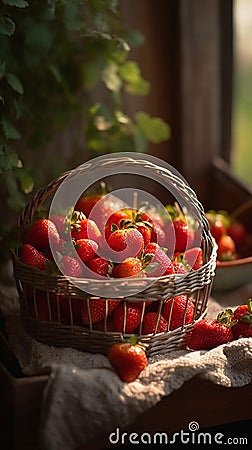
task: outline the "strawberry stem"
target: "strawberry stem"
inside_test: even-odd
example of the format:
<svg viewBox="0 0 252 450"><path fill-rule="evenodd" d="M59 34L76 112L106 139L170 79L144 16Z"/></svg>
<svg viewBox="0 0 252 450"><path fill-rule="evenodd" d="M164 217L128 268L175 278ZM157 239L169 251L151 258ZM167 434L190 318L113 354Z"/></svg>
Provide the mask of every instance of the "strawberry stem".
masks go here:
<svg viewBox="0 0 252 450"><path fill-rule="evenodd" d="M183 211L178 202L175 201L174 204L176 210L178 214L178 218L181 220L185 220L185 217Z"/></svg>

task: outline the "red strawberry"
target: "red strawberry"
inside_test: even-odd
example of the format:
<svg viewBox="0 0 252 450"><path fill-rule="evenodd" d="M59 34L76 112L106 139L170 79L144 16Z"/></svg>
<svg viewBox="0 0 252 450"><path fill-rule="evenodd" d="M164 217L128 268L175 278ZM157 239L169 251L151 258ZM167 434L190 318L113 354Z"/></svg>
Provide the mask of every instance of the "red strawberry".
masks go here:
<svg viewBox="0 0 252 450"><path fill-rule="evenodd" d="M163 317L167 320L170 331L180 327L184 324L188 324L192 322L194 317L194 306L193 302L189 299L187 299L187 295L180 295L173 298L169 298L164 304L162 309L162 313Z"/></svg>
<svg viewBox="0 0 252 450"><path fill-rule="evenodd" d="M175 273L182 274L187 274L189 271L187 267L181 262L177 261L173 261L173 265L175 272Z"/></svg>
<svg viewBox="0 0 252 450"><path fill-rule="evenodd" d="M65 220L66 219L64 215L60 214L52 214L54 215L50 215L50 219L55 225L61 238L63 238L65 241L67 237L67 226Z"/></svg>
<svg viewBox="0 0 252 450"><path fill-rule="evenodd" d="M174 248L174 253L179 252L183 252L190 247L194 239L194 234L192 228L191 230L186 221L186 220L180 218L176 218L168 224L166 231L167 237L167 246L171 252Z"/></svg>
<svg viewBox="0 0 252 450"><path fill-rule="evenodd" d="M45 255L31 245L27 244L26 244L22 247L21 254L21 260L23 263L38 269L41 270L46 270L46 263L48 260Z"/></svg>
<svg viewBox="0 0 252 450"><path fill-rule="evenodd" d="M113 330L119 332L132 333L139 326L141 318L141 309L127 303L125 308L125 304L121 303L119 306L114 312L112 317L113 321ZM125 332L123 328L124 324L124 314L125 316Z"/></svg>
<svg viewBox="0 0 252 450"><path fill-rule="evenodd" d="M80 218L74 221L71 226L72 229L71 234L72 238L76 240L83 239L89 239L93 240L98 243L100 242L101 238L101 233L97 225L93 220L87 218L83 218L80 214Z"/></svg>
<svg viewBox="0 0 252 450"><path fill-rule="evenodd" d="M83 269L80 263L74 258L70 256L63 256L60 262L60 268L63 275L71 277L81 278L83 275Z"/></svg>
<svg viewBox="0 0 252 450"><path fill-rule="evenodd" d="M37 318L42 321L49 321L49 311L48 307L47 296L45 292L41 290L37 289L34 293L36 295L32 295L27 297L28 311L30 317ZM58 310L51 308L52 312L51 311L52 320L56 321L57 315L57 311Z"/></svg>
<svg viewBox="0 0 252 450"><path fill-rule="evenodd" d="M166 232L165 231L163 227L162 227L157 223L153 223L153 225L151 237L151 242L153 242L158 243L161 247L165 247L167 244Z"/></svg>
<svg viewBox="0 0 252 450"><path fill-rule="evenodd" d="M143 273L141 272L142 270L142 265L140 259L133 257L131 257L126 259L122 262L114 266L113 270L112 271L112 277L116 278L135 277L142 277Z"/></svg>
<svg viewBox="0 0 252 450"><path fill-rule="evenodd" d="M113 318L109 317L108 318L105 326L105 320L102 320L98 322L94 323L93 330L97 331L108 332L113 332L113 324L112 319Z"/></svg>
<svg viewBox="0 0 252 450"><path fill-rule="evenodd" d="M150 244L152 233L152 228L144 223L139 222L136 226L137 230L140 232L143 237L144 241L144 246L146 246L149 242Z"/></svg>
<svg viewBox="0 0 252 450"><path fill-rule="evenodd" d="M94 241L90 239L80 239L76 241L75 246L77 252L79 256L83 263L86 263L92 259L96 253L98 249L98 244Z"/></svg>
<svg viewBox="0 0 252 450"><path fill-rule="evenodd" d="M248 300L248 301L247 305L241 305L239 306L234 310L232 320L238 322L233 325L232 329L234 337L234 338L245 337L252 337L252 299Z"/></svg>
<svg viewBox="0 0 252 450"><path fill-rule="evenodd" d="M218 242L217 256L218 260L223 261L231 260L235 259L235 253L236 249L235 244L233 240L230 236L226 235L222 235Z"/></svg>
<svg viewBox="0 0 252 450"><path fill-rule="evenodd" d="M87 271L87 273L88 277L95 278L106 277L110 276L112 269L112 267L111 262L101 257L97 256L90 260L87 265L90 270Z"/></svg>
<svg viewBox="0 0 252 450"><path fill-rule="evenodd" d="M90 299L89 302L89 308L88 305L88 301L83 301L82 309L81 314L82 321L85 325L90 323L89 316L89 311L90 313L90 318L92 323L100 322L101 320L105 318L106 314L106 309L107 311L107 316L110 316L115 309L117 308L120 303L120 300L96 299Z"/></svg>
<svg viewBox="0 0 252 450"><path fill-rule="evenodd" d="M157 323L158 316L158 312L146 312L144 316L142 326L142 334L145 335L156 333L160 333L168 331L167 330L167 325L168 325L166 320L161 314ZM156 323L157 327L156 329Z"/></svg>
<svg viewBox="0 0 252 450"><path fill-rule="evenodd" d="M216 319L212 319L208 318L200 320L194 325L192 330L189 334L187 338L187 344L190 349L195 350L201 350L203 349L208 350L229 342L233 340L232 325L232 310L226 310L226 311L219 313Z"/></svg>
<svg viewBox="0 0 252 450"><path fill-rule="evenodd" d="M97 193L89 195L85 195L80 198L75 206L75 210L83 212L85 215L96 222L102 231L107 220L113 212L118 210L124 208L124 202L113 194L107 192L106 186L103 184Z"/></svg>
<svg viewBox="0 0 252 450"><path fill-rule="evenodd" d="M235 221L231 223L227 229L227 234L232 238L235 243L235 245L239 247L241 245L245 242L246 237L247 233L246 228L241 222Z"/></svg>
<svg viewBox="0 0 252 450"><path fill-rule="evenodd" d="M94 194L92 195L85 195L80 198L77 202L75 206L75 210L83 212L87 218L89 216L93 208L96 204L104 195L105 194Z"/></svg>
<svg viewBox="0 0 252 450"><path fill-rule="evenodd" d="M183 255L183 259L187 265L188 264L191 268L192 270L196 270L203 266L203 253L201 248L199 247L194 247L190 249L188 249L186 250Z"/></svg>
<svg viewBox="0 0 252 450"><path fill-rule="evenodd" d="M145 246L151 241L152 231L152 223L148 220L143 220L143 214L141 210L133 210L135 209L130 210L129 208L126 210L128 214L128 219L125 219L120 222L120 228L130 228L134 227L142 234L144 241L144 246ZM146 214L144 214L145 218Z"/></svg>
<svg viewBox="0 0 252 450"><path fill-rule="evenodd" d="M137 229L133 228L129 228L127 229L119 229L115 231L109 236L108 241L108 245L112 250L111 255L113 255L111 259L115 262L121 262L127 258L134 257L139 255L143 249L144 245L144 240L142 235Z"/></svg>
<svg viewBox="0 0 252 450"><path fill-rule="evenodd" d="M108 358L112 366L123 382L131 382L135 380L147 365L147 358L144 348L136 344L128 343L116 343L109 349Z"/></svg>
<svg viewBox="0 0 252 450"><path fill-rule="evenodd" d="M158 277L164 275L173 274L175 273L173 264L167 254L162 250L158 244L154 243L150 243L145 247L144 254L144 261L145 271L148 277Z"/></svg>
<svg viewBox="0 0 252 450"><path fill-rule="evenodd" d="M128 213L124 210L120 210L112 213L108 219L105 225L105 236L106 240L116 227L119 229L121 228L120 223L121 225L121 221L125 220L129 220L130 217Z"/></svg>
<svg viewBox="0 0 252 450"><path fill-rule="evenodd" d="M60 237L57 229L55 225L51 220L47 219L39 219L32 224L29 228L25 236L24 243L29 244L33 246L39 250L44 250L49 247L50 243L55 244L59 242Z"/></svg>
<svg viewBox="0 0 252 450"><path fill-rule="evenodd" d="M142 310L142 309L145 304L145 309L147 308L154 303L156 302L150 301L134 301L134 302L132 301L131 303L133 306L138 308Z"/></svg>
<svg viewBox="0 0 252 450"><path fill-rule="evenodd" d="M219 239L224 235L226 235L226 226L225 221L226 223L226 218L222 215L214 211L209 211L206 215L209 225L210 231L212 235L218 244Z"/></svg>

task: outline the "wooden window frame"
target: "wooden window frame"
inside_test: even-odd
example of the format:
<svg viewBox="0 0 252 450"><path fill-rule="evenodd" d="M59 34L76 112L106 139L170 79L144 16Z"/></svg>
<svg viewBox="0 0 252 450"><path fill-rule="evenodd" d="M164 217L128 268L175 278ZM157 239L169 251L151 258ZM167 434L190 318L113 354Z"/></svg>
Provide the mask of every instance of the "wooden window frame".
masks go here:
<svg viewBox="0 0 252 450"><path fill-rule="evenodd" d="M231 211L251 197L251 190L234 175L230 167L232 118L233 64L233 0L156 0L154 4L153 0L122 0L122 13L127 27L134 28L143 33L145 40L145 44L132 52L138 60L145 76L151 82L151 92L148 97L133 103L129 98L127 107L130 114L141 107L151 114L160 116L171 125L172 135L170 140L157 146L150 146L148 152L165 160L177 168L195 189L206 208L225 208Z"/></svg>

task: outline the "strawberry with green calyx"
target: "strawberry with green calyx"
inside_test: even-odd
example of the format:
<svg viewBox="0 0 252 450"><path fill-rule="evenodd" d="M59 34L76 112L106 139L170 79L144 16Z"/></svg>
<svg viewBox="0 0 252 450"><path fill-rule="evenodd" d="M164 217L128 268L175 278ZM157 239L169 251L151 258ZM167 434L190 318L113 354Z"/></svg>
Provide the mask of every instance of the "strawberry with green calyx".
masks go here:
<svg viewBox="0 0 252 450"><path fill-rule="evenodd" d="M106 222L113 213L124 208L125 204L122 200L113 194L108 192L109 190L105 183L102 181L94 194L90 194L86 193L80 198L75 206L75 210L83 212L87 217L95 222L102 233L104 232Z"/></svg>
<svg viewBox="0 0 252 450"><path fill-rule="evenodd" d="M191 268L186 267L186 265L181 262L182 261L176 260L171 262L173 262L173 264L174 270L176 274L179 274L184 275L188 273L191 269Z"/></svg>
<svg viewBox="0 0 252 450"><path fill-rule="evenodd" d="M203 266L203 253L201 248L199 247L192 247L194 248L187 249L184 253L183 257L184 259L191 268L193 270L197 270Z"/></svg>
<svg viewBox="0 0 252 450"><path fill-rule="evenodd" d="M233 340L233 335L232 328L236 322L232 320L233 313L231 309L226 309L225 311L219 313L216 319L211 319L209 318L203 319L194 324L192 331L188 334L187 341L187 345L189 349L196 350L208 350L229 342Z"/></svg>
<svg viewBox="0 0 252 450"><path fill-rule="evenodd" d="M105 318L107 313L108 318L119 305L120 305L121 301L116 299L112 300L113 299L97 299L89 299L89 305L87 300L83 300L81 315L82 321L85 324L89 324L90 322L95 323L99 322Z"/></svg>
<svg viewBox="0 0 252 450"><path fill-rule="evenodd" d="M41 251L46 249L52 244L56 244L59 242L60 238L58 231L55 225L51 220L45 218L37 220L31 224L26 233L24 240L24 244L29 244Z"/></svg>
<svg viewBox="0 0 252 450"><path fill-rule="evenodd" d="M145 246L149 243L151 239L153 226L150 220L146 219L146 213L142 214L144 213L140 210L142 209L136 210L132 209L130 217L127 219L122 220L120 223L120 227L123 228L135 227L142 235L144 240L144 246ZM128 210L128 211L130 215L130 211Z"/></svg>
<svg viewBox="0 0 252 450"><path fill-rule="evenodd" d="M89 270L87 271L88 273L88 277L94 278L107 277L111 277L112 275L113 266L112 262L106 259L99 256L95 256L97 257L92 258L87 264Z"/></svg>
<svg viewBox="0 0 252 450"><path fill-rule="evenodd" d="M22 248L20 258L23 263L30 266L43 271L47 270L47 268L48 258L41 252L36 248L29 244L25 244Z"/></svg>
<svg viewBox="0 0 252 450"><path fill-rule="evenodd" d="M129 213L128 213L123 209L121 210L120 210L113 212L107 220L105 224L104 229L105 239L107 240L110 234L117 229L123 228L121 226L121 222L124 220L129 220L130 218Z"/></svg>
<svg viewBox="0 0 252 450"><path fill-rule="evenodd" d="M131 258L127 258L123 261L122 262L115 265L114 266L112 270L112 277L117 278L138 277L142 277L143 275L142 271L143 267L140 259L135 257L129 257Z"/></svg>
<svg viewBox="0 0 252 450"><path fill-rule="evenodd" d="M124 382L130 382L134 381L145 368L148 362L146 354L144 347L138 344L137 343L134 337L131 337L129 341L125 341L118 343L113 344L109 350L108 354L108 358L111 365L114 369L120 378Z"/></svg>
<svg viewBox="0 0 252 450"><path fill-rule="evenodd" d="M162 309L162 313L163 317L167 320L170 331L176 329L180 327L184 324L188 324L193 322L194 314L194 305L192 301L185 295L180 295L169 299L165 301Z"/></svg>
<svg viewBox="0 0 252 450"><path fill-rule="evenodd" d="M203 266L203 253L201 248L199 247L194 247L189 249L188 249L183 253L179 253L175 255L174 256L174 260L172 260L176 263L181 263L186 267L187 271L187 272L193 270L197 270Z"/></svg>
<svg viewBox="0 0 252 450"><path fill-rule="evenodd" d="M75 248L80 258L84 264L88 263L95 255L98 249L98 244L94 241L90 239L80 239L75 242Z"/></svg>
<svg viewBox="0 0 252 450"><path fill-rule="evenodd" d="M237 321L236 322L232 328L234 338L245 337L252 337L252 301L250 298L247 303L248 304L238 306L234 311L233 314L233 321Z"/></svg>
<svg viewBox="0 0 252 450"><path fill-rule="evenodd" d="M187 222L185 215L180 207L176 201L174 207L177 211L177 215L175 214L172 219L168 224L166 228L167 244L169 251L175 253L180 252L184 252L188 248L189 248L193 245L195 234L191 224Z"/></svg>
<svg viewBox="0 0 252 450"><path fill-rule="evenodd" d="M142 235L137 229L133 228L128 228L126 229L118 229L112 232L109 237L107 242L108 244L108 255L102 255L115 262L121 262L127 258L133 257L137 257L142 251L144 247L144 240Z"/></svg>
<svg viewBox="0 0 252 450"><path fill-rule="evenodd" d="M72 238L76 240L83 239L91 239L99 244L101 240L101 233L96 223L92 220L87 218L81 213L77 211L75 211L71 222L71 234Z"/></svg>
<svg viewBox="0 0 252 450"><path fill-rule="evenodd" d="M172 261L162 248L156 243L149 243L145 248L143 253L145 273L146 273L148 277L156 277L173 274L175 273L174 267Z"/></svg>

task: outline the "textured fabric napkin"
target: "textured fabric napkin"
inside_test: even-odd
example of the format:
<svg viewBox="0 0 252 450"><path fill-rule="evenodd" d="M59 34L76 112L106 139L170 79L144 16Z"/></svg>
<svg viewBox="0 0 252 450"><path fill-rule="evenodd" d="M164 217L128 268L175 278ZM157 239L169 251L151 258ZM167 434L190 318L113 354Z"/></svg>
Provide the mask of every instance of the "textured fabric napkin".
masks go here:
<svg viewBox="0 0 252 450"><path fill-rule="evenodd" d="M12 318L8 324L10 345L16 355L23 370L27 374L42 373L48 366L52 369L44 394L41 423L41 441L43 450L72 450L94 438L101 433L110 433L117 427L123 427L131 423L138 414L147 410L173 391L180 388L187 381L196 375L213 382L227 387L232 386L244 386L252 381L252 338L237 340L209 351L197 351L177 350L149 359L147 368L142 372L137 380L131 383L123 383L113 371L107 358L99 354L84 353L70 348L57 348L39 343L26 334L18 318ZM209 302L208 316L212 317L224 307L212 299Z"/></svg>

